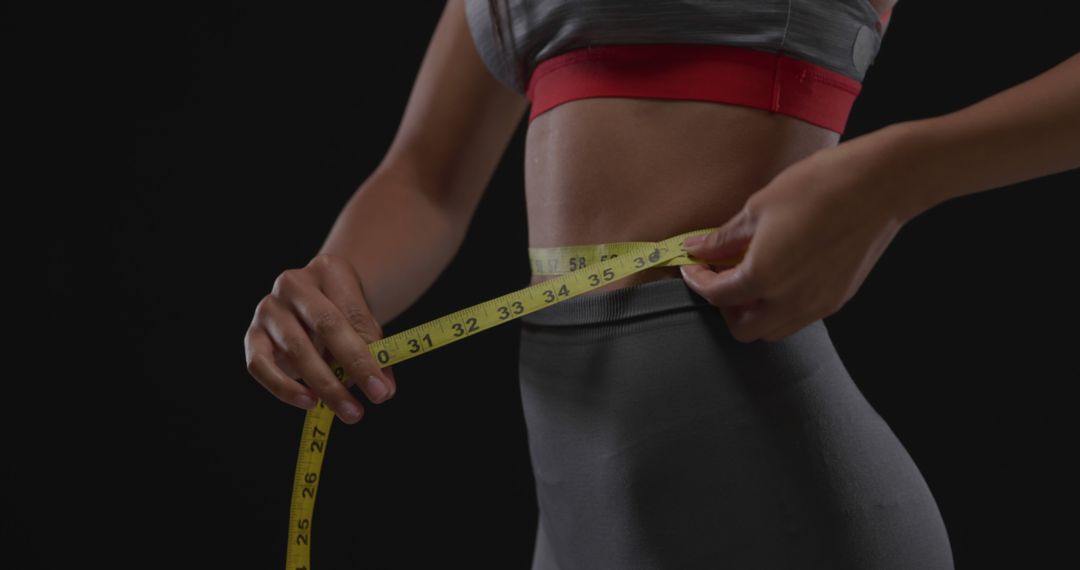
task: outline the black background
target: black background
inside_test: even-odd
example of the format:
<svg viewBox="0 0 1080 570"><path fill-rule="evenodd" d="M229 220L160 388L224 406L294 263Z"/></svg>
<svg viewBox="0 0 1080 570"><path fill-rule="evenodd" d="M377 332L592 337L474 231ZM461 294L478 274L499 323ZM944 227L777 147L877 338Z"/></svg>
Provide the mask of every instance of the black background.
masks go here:
<svg viewBox="0 0 1080 570"><path fill-rule="evenodd" d="M377 165L393 137L442 2L359 3L155 2L9 9L6 25L14 119L26 127L10 166L31 168L20 195L34 202L34 235L12 247L46 259L46 273L10 270L46 296L44 307L11 298L33 314L33 372L11 380L3 488L5 556L19 567L56 569L100 562L112 568L281 568L284 562L289 501L303 411L279 402L246 373L242 341L256 304L282 270L307 264L349 196ZM900 437L927 479L945 517L958 568L1013 568L1072 558L1078 529L1078 328L1075 202L1080 173L1071 171L948 201L905 225L852 301L825 322L857 385ZM516 377L517 320L397 367L398 395L352 427L335 420L314 516L314 568L415 567L462 562L475 567L528 568L537 512ZM844 141L898 121L949 113L1039 74L1080 49L1075 21L1058 14L1059 2L961 4L902 1L849 121ZM478 209L464 246L437 282L414 306L386 327L387 335L526 285L528 277L522 167L524 120ZM32 354L9 343L15 360Z"/></svg>

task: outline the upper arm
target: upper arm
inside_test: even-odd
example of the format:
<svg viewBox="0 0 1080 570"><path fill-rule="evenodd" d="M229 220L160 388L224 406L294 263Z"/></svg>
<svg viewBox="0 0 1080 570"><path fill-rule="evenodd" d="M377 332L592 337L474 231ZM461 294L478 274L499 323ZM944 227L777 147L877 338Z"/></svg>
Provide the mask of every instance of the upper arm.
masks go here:
<svg viewBox="0 0 1080 570"><path fill-rule="evenodd" d="M880 34L883 38L887 30L892 11L899 0L872 0L871 4L879 15L879 28Z"/></svg>
<svg viewBox="0 0 1080 570"><path fill-rule="evenodd" d="M411 169L425 193L451 213L467 221L474 211L479 200L529 104L525 97L508 89L489 72L477 51L466 18L464 0L448 0L423 58L397 132L383 162L390 165Z"/></svg>

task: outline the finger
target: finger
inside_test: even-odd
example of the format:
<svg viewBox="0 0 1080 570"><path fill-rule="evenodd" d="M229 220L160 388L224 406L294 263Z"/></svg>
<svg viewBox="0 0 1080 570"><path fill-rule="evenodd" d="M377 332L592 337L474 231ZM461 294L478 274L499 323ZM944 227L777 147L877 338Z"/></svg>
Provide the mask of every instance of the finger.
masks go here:
<svg viewBox="0 0 1080 570"><path fill-rule="evenodd" d="M762 300L753 306L738 310L732 310L725 314L725 319L728 323L729 330L735 339L745 343L754 342L761 339L766 333L775 329L779 323L790 317L787 313L790 309L790 305L770 300Z"/></svg>
<svg viewBox="0 0 1080 570"><path fill-rule="evenodd" d="M769 332L761 337L768 342L778 342L798 332L810 324L814 320L805 316L789 319L789 320L774 328Z"/></svg>
<svg viewBox="0 0 1080 570"><path fill-rule="evenodd" d="M261 385L281 401L301 408L311 410L316 404L319 396L283 372L273 361L274 348L270 338L261 326L253 326L245 337L245 348L248 371Z"/></svg>
<svg viewBox="0 0 1080 570"><path fill-rule="evenodd" d="M821 308L822 304L812 288L808 287L802 287L795 293L784 296L783 304L790 309L785 317L777 320L772 329L762 335L763 339L773 342L780 340L795 333L817 320L827 316L828 312Z"/></svg>
<svg viewBox="0 0 1080 570"><path fill-rule="evenodd" d="M757 305L757 302L754 302L745 304L726 307L722 307L718 308L728 326L729 330L739 322L742 320L742 314L748 309Z"/></svg>
<svg viewBox="0 0 1080 570"><path fill-rule="evenodd" d="M358 385L371 402L378 403L385 401L391 391L387 381L383 380L366 342L347 324L347 320L336 306L324 297L308 296L295 300L294 307L301 320L314 336L323 340L327 348L319 357L326 365L335 360L344 370L346 376L338 381L344 386Z"/></svg>
<svg viewBox="0 0 1080 570"><path fill-rule="evenodd" d="M325 278L321 280L320 285L327 298L339 310L353 334L345 334L343 338L347 343L346 348L363 344L367 345L383 338L383 330L368 306L360 281L346 264L327 263L322 268L326 273ZM373 375L382 379L390 391L384 399L391 399L396 392L396 380L388 370L381 368L367 346L362 346L359 355L347 355L343 358L353 358L353 368L346 366L346 370L358 381ZM346 361L341 359L342 355L336 352L336 344L330 347L332 351L344 366Z"/></svg>
<svg viewBox="0 0 1080 570"><path fill-rule="evenodd" d="M745 261L733 267L724 269L718 272L701 265L683 265L679 267L684 280L691 289L717 307L731 307L755 302L761 296L760 291L756 285L750 282L746 270L749 264Z"/></svg>
<svg viewBox="0 0 1080 570"><path fill-rule="evenodd" d="M710 260L724 260L741 257L746 249L754 233L754 220L748 209L744 207L734 216L715 230L704 235L702 239L684 246L685 251L695 258Z"/></svg>
<svg viewBox="0 0 1080 570"><path fill-rule="evenodd" d="M285 356L281 351L275 350L273 352L274 363L285 375L291 379L295 379L300 378L301 374L295 369L293 365Z"/></svg>
<svg viewBox="0 0 1080 570"><path fill-rule="evenodd" d="M385 400L390 392L389 382L382 379L382 374L364 339L349 325L347 319L336 306L320 294L295 299L294 306L303 323L318 338L322 339L326 347L326 353L339 363L345 371L347 378L343 379L346 383L358 385L372 402L379 403Z"/></svg>
<svg viewBox="0 0 1080 570"><path fill-rule="evenodd" d="M363 406L351 394L330 368L328 364L319 353L301 324L292 313L276 302L268 306L267 313L274 318L269 319L266 328L272 341L301 375L303 380L337 416L347 423L355 423L363 417Z"/></svg>

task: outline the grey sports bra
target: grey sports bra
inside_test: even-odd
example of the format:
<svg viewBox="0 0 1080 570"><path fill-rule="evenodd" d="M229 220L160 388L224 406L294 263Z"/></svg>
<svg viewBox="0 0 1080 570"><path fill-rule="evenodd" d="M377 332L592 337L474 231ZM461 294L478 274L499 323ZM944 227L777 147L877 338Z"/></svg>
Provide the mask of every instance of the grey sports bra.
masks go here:
<svg viewBox="0 0 1080 570"><path fill-rule="evenodd" d="M882 37L878 13L867 0L496 0L505 51L497 43L488 0L465 0L468 23L480 56L494 76L503 84L524 95L530 75L539 63L555 55L578 48L606 44L696 43L740 46L773 53L783 53L815 64L861 82L879 50Z"/></svg>

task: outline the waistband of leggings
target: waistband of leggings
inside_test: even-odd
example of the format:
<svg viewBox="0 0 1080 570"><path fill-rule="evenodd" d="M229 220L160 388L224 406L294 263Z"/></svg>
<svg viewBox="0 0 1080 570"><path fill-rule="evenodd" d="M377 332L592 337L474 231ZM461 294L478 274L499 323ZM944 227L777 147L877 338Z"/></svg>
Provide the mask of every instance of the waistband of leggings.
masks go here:
<svg viewBox="0 0 1080 570"><path fill-rule="evenodd" d="M614 322L643 316L704 306L713 307L710 303L691 289L682 278L663 278L605 291L585 293L520 317L521 322L528 325L555 326L567 326Z"/></svg>

